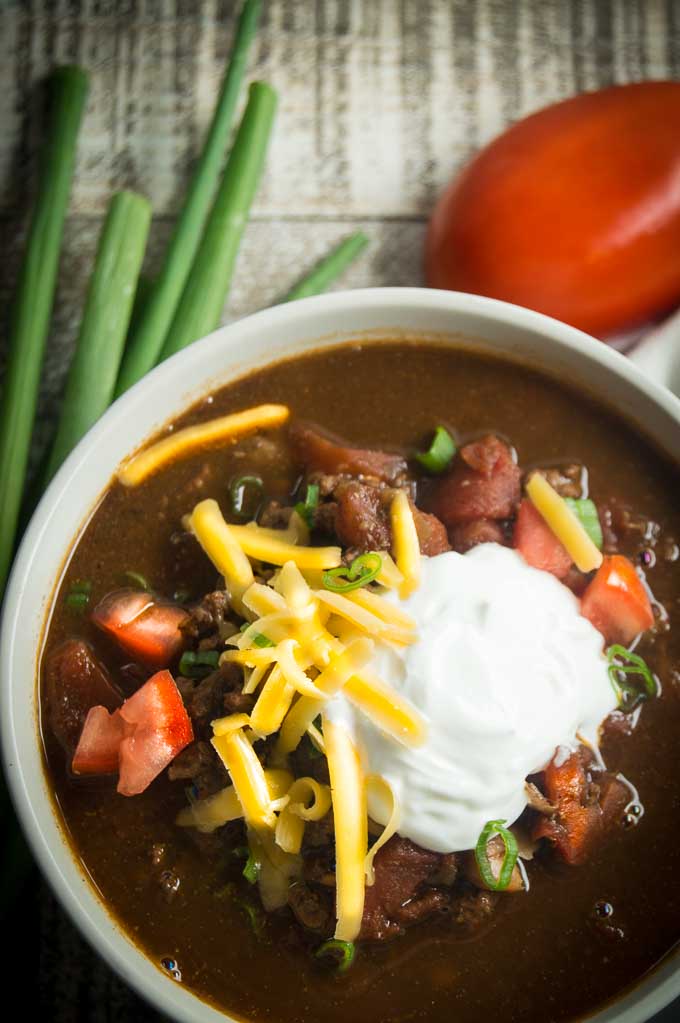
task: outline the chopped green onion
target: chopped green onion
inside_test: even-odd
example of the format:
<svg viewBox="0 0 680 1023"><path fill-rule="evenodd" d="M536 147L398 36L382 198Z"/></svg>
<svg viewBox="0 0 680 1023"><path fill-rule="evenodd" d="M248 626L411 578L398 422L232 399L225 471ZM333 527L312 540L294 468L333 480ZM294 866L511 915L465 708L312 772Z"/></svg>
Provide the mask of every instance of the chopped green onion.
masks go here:
<svg viewBox="0 0 680 1023"><path fill-rule="evenodd" d="M13 300L0 412L0 592L1 599L12 558L37 403L41 372L57 276L63 227L74 169L77 139L88 90L87 74L79 67L60 67L50 77L51 114L44 141L38 190L21 270Z"/></svg>
<svg viewBox="0 0 680 1023"><path fill-rule="evenodd" d="M578 519L585 530L589 537L598 549L602 550L603 546L603 535L597 508L594 502L590 499L582 499L564 498L566 503Z"/></svg>
<svg viewBox="0 0 680 1023"><path fill-rule="evenodd" d="M249 51L255 36L262 0L244 0L229 61L206 140L196 166L158 277L151 289L131 336L118 379L116 394L119 395L137 381L156 364L177 308L206 228L206 218L215 194L224 155L231 134L233 116L247 64Z"/></svg>
<svg viewBox="0 0 680 1023"><path fill-rule="evenodd" d="M346 593L367 585L376 578L382 568L382 558L375 552L367 552L354 559L349 566L340 566L336 568L323 571L322 576L322 581L325 588L336 593Z"/></svg>
<svg viewBox="0 0 680 1023"><path fill-rule="evenodd" d="M354 943L337 939L331 939L326 941L315 951L315 958L330 958L334 959L337 965L337 973L345 973L351 966L355 958L356 950Z"/></svg>
<svg viewBox="0 0 680 1023"><path fill-rule="evenodd" d="M277 92L264 82L254 82L250 85L247 105L237 132L217 193L160 355L160 360L164 360L215 329L219 324L249 212L262 175L277 102Z"/></svg>
<svg viewBox="0 0 680 1023"><path fill-rule="evenodd" d="M68 607L79 610L83 610L89 603L90 598L88 594L80 591L70 591L65 598L65 603Z"/></svg>
<svg viewBox="0 0 680 1023"><path fill-rule="evenodd" d="M614 644L607 649L606 655L609 662L608 673L610 681L618 700L619 706L624 712L629 712L636 708L640 702L649 698L655 698L658 694L658 684L656 679L643 658L619 644ZM637 677L637 683L627 677L629 676Z"/></svg>
<svg viewBox="0 0 680 1023"><path fill-rule="evenodd" d="M249 475L240 477L233 480L230 486L230 495L233 514L240 518L254 518L261 499L264 488L263 480L258 476Z"/></svg>
<svg viewBox="0 0 680 1023"><path fill-rule="evenodd" d="M321 293L352 263L368 244L368 238L363 232L357 231L343 240L328 254L279 301L286 302Z"/></svg>
<svg viewBox="0 0 680 1023"><path fill-rule="evenodd" d="M263 648L274 647L276 644L270 639L265 635L260 633L256 633L253 637L252 641L252 645L258 648Z"/></svg>
<svg viewBox="0 0 680 1023"><path fill-rule="evenodd" d="M510 883L513 871L518 859L518 848L516 839L512 832L505 827L506 820L496 820L487 823L481 833L475 849L475 857L483 882L488 889L495 891L502 891L507 889ZM498 878L495 877L488 858L487 847L489 840L498 833L505 845L505 854Z"/></svg>
<svg viewBox="0 0 680 1023"><path fill-rule="evenodd" d="M448 431L442 426L438 426L435 430L433 438L428 451L415 454L416 459L428 473L435 474L442 474L448 467L456 453L456 444Z"/></svg>
<svg viewBox="0 0 680 1023"><path fill-rule="evenodd" d="M319 503L319 486L316 484L308 484L304 502L298 502L295 506L295 510L306 523L310 529L314 526L314 513Z"/></svg>
<svg viewBox="0 0 680 1023"><path fill-rule="evenodd" d="M178 666L178 674L186 678L202 678L212 673L218 666L220 655L218 651L186 651L183 653Z"/></svg>
<svg viewBox="0 0 680 1023"><path fill-rule="evenodd" d="M130 191L122 191L112 197L101 233L82 317L75 353L70 366L60 417L46 471L46 479L50 479L77 443L103 414L111 403L125 343L138 276L144 255L151 216L151 205L145 197Z"/></svg>
<svg viewBox="0 0 680 1023"><path fill-rule="evenodd" d="M252 851L249 851L247 861L242 872L243 877L251 884L255 884L258 879L261 867L261 862L253 855Z"/></svg>
<svg viewBox="0 0 680 1023"><path fill-rule="evenodd" d="M151 589L145 577L141 574L132 570L127 570L124 574L125 579L132 583L140 589L150 593Z"/></svg>

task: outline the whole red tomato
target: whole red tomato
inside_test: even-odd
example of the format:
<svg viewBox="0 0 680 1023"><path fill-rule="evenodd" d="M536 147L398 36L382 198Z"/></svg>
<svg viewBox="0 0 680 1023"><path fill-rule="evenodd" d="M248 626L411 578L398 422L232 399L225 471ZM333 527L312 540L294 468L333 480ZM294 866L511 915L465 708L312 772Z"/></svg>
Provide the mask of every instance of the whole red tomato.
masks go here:
<svg viewBox="0 0 680 1023"><path fill-rule="evenodd" d="M426 278L431 286L487 295L539 310L602 337L651 319L680 302L680 82L658 81L614 87L568 99L521 120L480 152L443 194L432 215L426 246Z"/></svg>

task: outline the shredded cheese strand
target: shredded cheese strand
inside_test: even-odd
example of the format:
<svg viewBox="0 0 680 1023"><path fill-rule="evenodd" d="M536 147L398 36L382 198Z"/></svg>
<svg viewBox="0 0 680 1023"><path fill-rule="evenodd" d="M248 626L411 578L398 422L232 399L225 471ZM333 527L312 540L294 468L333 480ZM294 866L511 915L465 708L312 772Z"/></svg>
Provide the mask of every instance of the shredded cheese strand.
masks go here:
<svg viewBox="0 0 680 1023"><path fill-rule="evenodd" d="M346 594L345 598L380 618L383 622L415 632L416 624L412 617L394 604L380 595L365 588L360 588Z"/></svg>
<svg viewBox="0 0 680 1023"><path fill-rule="evenodd" d="M301 697L296 703L286 717L281 728L277 744L277 751L281 754L288 754L295 750L309 727L320 712L325 700L333 696L343 688L354 673L364 666L372 656L374 649L373 641L361 637L333 656L328 665L315 680L316 687L320 694L320 698Z"/></svg>
<svg viewBox="0 0 680 1023"><path fill-rule="evenodd" d="M272 801L262 764L243 730L239 729L224 736L215 736L211 741L221 760L229 773L247 824L255 828L274 828L277 819L271 805Z"/></svg>
<svg viewBox="0 0 680 1023"><path fill-rule="evenodd" d="M267 563L280 566L291 560L302 569L310 568L325 569L337 567L341 564L341 549L335 546L321 547L297 546L272 537L258 526L230 526L231 530L242 550L248 557Z"/></svg>
<svg viewBox="0 0 680 1023"><path fill-rule="evenodd" d="M170 462L190 454L197 450L234 440L246 434L262 429L279 426L289 418L290 410L285 405L265 404L233 414L221 417L174 432L133 456L118 470L118 479L125 487L137 486Z"/></svg>
<svg viewBox="0 0 680 1023"><path fill-rule="evenodd" d="M188 527L218 571L225 578L233 601L238 610L242 608L241 600L245 591L253 582L253 573L249 562L233 533L232 527L227 524L216 501L208 498L196 505L188 519Z"/></svg>
<svg viewBox="0 0 680 1023"><path fill-rule="evenodd" d="M580 521L565 501L540 473L533 473L526 485L526 491L532 503L555 535L565 548L581 572L589 572L600 567L603 561L603 554L593 542Z"/></svg>
<svg viewBox="0 0 680 1023"><path fill-rule="evenodd" d="M388 821L378 838L371 847L366 856L364 866L367 885L372 886L375 881L374 859L377 853L389 840L396 833L400 823L400 809L392 788L388 782L379 775L371 774L366 777L367 802L369 806L374 802L381 802L386 812L379 815L388 817Z"/></svg>
<svg viewBox="0 0 680 1023"><path fill-rule="evenodd" d="M279 730L285 717L289 710L296 691L294 686L284 675L278 664L272 670L258 697L257 701L251 715L251 726L258 735L267 736Z"/></svg>
<svg viewBox="0 0 680 1023"><path fill-rule="evenodd" d="M176 825L183 827L193 827L204 833L209 833L229 822L243 817L243 809L233 786L229 785L218 792L182 809L176 819ZM272 801L280 798L289 791L294 779L289 770L275 769L267 769L264 774Z"/></svg>
<svg viewBox="0 0 680 1023"><path fill-rule="evenodd" d="M382 620L373 613L349 599L349 595L345 596L328 591L316 590L314 594L318 600L330 607L334 613L349 621L363 631L369 634L404 645L409 645L415 641L416 636L414 629L391 624Z"/></svg>
<svg viewBox="0 0 680 1023"><path fill-rule="evenodd" d="M393 500L390 507L390 516L393 539L393 550L397 566L405 578L399 588L399 595L403 599L409 596L419 585L421 572L421 558L419 542L412 511L407 496L404 491L398 491Z"/></svg>
<svg viewBox="0 0 680 1023"><path fill-rule="evenodd" d="M361 927L365 894L365 860L368 842L365 780L358 753L347 731L324 715L322 725L327 752L334 820L336 863L336 939L350 942L355 940Z"/></svg>

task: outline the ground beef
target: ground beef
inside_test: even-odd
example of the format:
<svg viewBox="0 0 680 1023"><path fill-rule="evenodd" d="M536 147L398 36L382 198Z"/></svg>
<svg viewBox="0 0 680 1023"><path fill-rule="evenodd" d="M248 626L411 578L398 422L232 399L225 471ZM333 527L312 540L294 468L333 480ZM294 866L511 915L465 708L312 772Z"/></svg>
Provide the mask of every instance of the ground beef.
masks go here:
<svg viewBox="0 0 680 1023"><path fill-rule="evenodd" d="M454 923L468 933L477 932L486 925L498 906L499 896L495 893L483 890L471 890L461 895L452 908Z"/></svg>
<svg viewBox="0 0 680 1023"><path fill-rule="evenodd" d="M574 463L563 466L547 468L532 469L525 475L525 481L535 472L543 476L558 494L563 497L577 499L583 497L583 488L582 481L584 477L584 467L580 464Z"/></svg>
<svg viewBox="0 0 680 1023"><path fill-rule="evenodd" d="M294 508L291 506L283 504L276 500L272 499L266 502L258 518L258 524L263 527L267 528L284 530L288 527Z"/></svg>
<svg viewBox="0 0 680 1023"><path fill-rule="evenodd" d="M520 472L507 445L492 434L462 448L450 471L439 483L433 499L433 512L450 528L479 519L505 519L512 516L520 498Z"/></svg>
<svg viewBox="0 0 680 1023"><path fill-rule="evenodd" d="M485 543L492 543L505 544L505 534L501 524L491 519L480 518L455 526L449 530L449 535L453 549L460 553L465 553L477 545Z"/></svg>
<svg viewBox="0 0 680 1023"><path fill-rule="evenodd" d="M331 936L335 925L333 897L331 893L311 886L303 882L296 882L288 889L288 903L298 922L306 929L324 936Z"/></svg>
<svg viewBox="0 0 680 1023"><path fill-rule="evenodd" d="M300 421L291 426L290 436L294 454L299 463L303 465L308 472L318 471L331 474L348 474L355 477L370 476L391 484L398 484L407 474L407 464L402 456L385 452L351 447L340 439L323 432L307 423Z"/></svg>
<svg viewBox="0 0 680 1023"><path fill-rule="evenodd" d="M170 781L190 781L194 787L194 798L204 798L218 791L229 784L229 777L222 763L209 743L205 741L194 741L177 755L168 768L168 777Z"/></svg>
<svg viewBox="0 0 680 1023"><path fill-rule="evenodd" d="M210 721L229 713L240 712L250 713L254 704L254 697L242 693L243 673L240 667L232 663L222 664L216 671L199 681L195 681L179 677L177 683L196 735L209 737L212 733Z"/></svg>
<svg viewBox="0 0 680 1023"><path fill-rule="evenodd" d="M430 886L442 867L443 855L422 849L406 839L395 835L375 856L375 884L366 888L366 893L360 940L384 940L403 933L405 926L412 924L448 907L450 903L450 892Z"/></svg>
<svg viewBox="0 0 680 1023"><path fill-rule="evenodd" d="M199 604L190 611L188 619L182 623L180 627L185 636L195 640L212 633L218 632L228 616L230 609L229 594L223 590L218 590L205 595Z"/></svg>

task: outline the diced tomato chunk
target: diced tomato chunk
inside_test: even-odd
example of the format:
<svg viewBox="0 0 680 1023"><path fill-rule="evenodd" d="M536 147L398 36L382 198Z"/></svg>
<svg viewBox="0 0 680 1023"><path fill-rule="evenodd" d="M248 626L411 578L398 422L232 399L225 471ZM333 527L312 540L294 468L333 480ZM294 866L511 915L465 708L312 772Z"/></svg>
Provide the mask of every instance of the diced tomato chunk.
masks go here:
<svg viewBox="0 0 680 1023"><path fill-rule="evenodd" d="M118 791L126 796L141 793L173 759L184 748L193 740L193 728L178 689L171 674L167 671L161 671L148 680L130 699L125 702L119 712L126 726L126 733L120 746L120 773Z"/></svg>
<svg viewBox="0 0 680 1023"><path fill-rule="evenodd" d="M119 770L119 748L125 733L125 726L118 709L110 714L104 706L95 706L88 712L72 763L72 769L75 774L109 774Z"/></svg>
<svg viewBox="0 0 680 1023"><path fill-rule="evenodd" d="M89 710L100 704L110 711L114 710L122 703L123 695L111 681L106 670L87 643L80 639L70 639L63 643L48 656L45 671L45 690L50 724L57 739L68 754L72 755L82 731Z"/></svg>
<svg viewBox="0 0 680 1023"><path fill-rule="evenodd" d="M123 589L108 594L97 606L92 614L92 622L114 639L125 652L137 662L154 671L169 667L184 645L184 637L179 627L187 617L186 612L175 605L159 603L146 591Z"/></svg>
<svg viewBox="0 0 680 1023"><path fill-rule="evenodd" d="M89 711L71 766L75 774L97 774L119 772L118 791L124 795L135 795L141 793L193 739L192 725L172 676L168 671L160 671L149 680L112 715L103 707L96 707Z"/></svg>
<svg viewBox="0 0 680 1023"><path fill-rule="evenodd" d="M573 563L572 559L563 545L555 535L530 500L524 499L520 504L515 524L513 541L515 547L530 566L549 572L561 579L566 577Z"/></svg>
<svg viewBox="0 0 680 1023"><path fill-rule="evenodd" d="M503 519L512 515L520 498L520 472L507 445L492 434L462 448L450 471L438 484L433 501L432 511L450 529L456 525L478 519Z"/></svg>
<svg viewBox="0 0 680 1023"><path fill-rule="evenodd" d="M589 786L585 763L586 751L582 749L564 758L563 750L559 750L544 772L545 795L557 808L554 817L541 817L532 833L535 839L546 838L553 842L557 851L566 863L573 865L583 862L602 830L602 812L596 800L589 801Z"/></svg>
<svg viewBox="0 0 680 1023"><path fill-rule="evenodd" d="M308 471L318 471L331 474L349 474L355 476L371 476L389 483L393 483L406 472L407 466L405 459L400 455L377 450L356 448L350 446L337 437L322 432L307 422L298 422L291 427L290 436L294 453L298 461L303 464Z"/></svg>
<svg viewBox="0 0 680 1023"><path fill-rule="evenodd" d="M581 612L603 635L607 644L618 643L628 646L638 634L650 628L654 623L654 616L648 594L632 563L622 555L605 556L601 566L582 597Z"/></svg>

